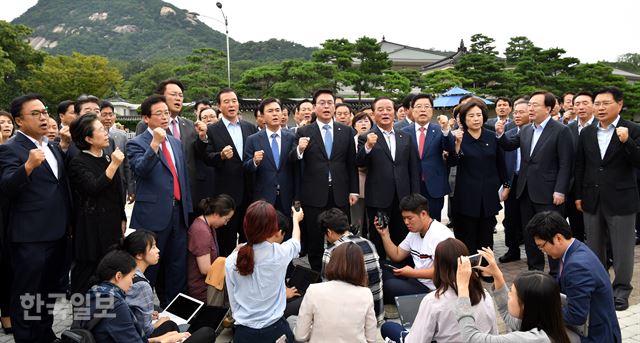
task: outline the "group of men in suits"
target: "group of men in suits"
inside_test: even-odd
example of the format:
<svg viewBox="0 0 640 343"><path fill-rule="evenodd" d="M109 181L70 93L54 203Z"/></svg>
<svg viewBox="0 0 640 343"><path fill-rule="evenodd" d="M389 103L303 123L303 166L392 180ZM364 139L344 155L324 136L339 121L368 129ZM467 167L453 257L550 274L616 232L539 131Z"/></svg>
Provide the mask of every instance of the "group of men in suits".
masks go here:
<svg viewBox="0 0 640 343"><path fill-rule="evenodd" d="M536 92L528 99L526 104L532 124L518 126L515 131L505 133L504 120L497 120L495 127L501 146L506 150L518 150L512 180L516 198L520 208L521 222L524 227L537 212L555 211L569 217L572 231L594 251L604 266L608 266L608 260L612 258L615 275L613 286L615 309L622 310L628 309L628 299L632 289L631 282L633 271L636 215L640 209L640 200L635 176L640 165L640 126L619 116L624 104L622 91L615 87L606 87L593 93L581 92L573 97L573 109L576 113L576 120L566 126L550 117L550 113L556 101L552 94L547 92ZM543 254L530 235L524 235L529 269L544 269ZM549 259L551 274L556 276L563 271L557 259ZM510 238L509 249L517 249L514 239ZM502 260L507 263L513 257L505 255ZM517 103L517 108L523 111L523 103Z"/></svg>

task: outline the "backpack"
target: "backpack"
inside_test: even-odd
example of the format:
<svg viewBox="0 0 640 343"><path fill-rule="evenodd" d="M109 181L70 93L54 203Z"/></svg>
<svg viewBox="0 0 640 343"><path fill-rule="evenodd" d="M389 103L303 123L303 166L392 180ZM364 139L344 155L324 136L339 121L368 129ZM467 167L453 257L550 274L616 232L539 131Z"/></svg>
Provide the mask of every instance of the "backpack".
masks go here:
<svg viewBox="0 0 640 343"><path fill-rule="evenodd" d="M76 321L73 322L70 329L64 331L61 335L61 343L97 343L91 331L101 320L103 318L94 318L86 322L83 326Z"/></svg>

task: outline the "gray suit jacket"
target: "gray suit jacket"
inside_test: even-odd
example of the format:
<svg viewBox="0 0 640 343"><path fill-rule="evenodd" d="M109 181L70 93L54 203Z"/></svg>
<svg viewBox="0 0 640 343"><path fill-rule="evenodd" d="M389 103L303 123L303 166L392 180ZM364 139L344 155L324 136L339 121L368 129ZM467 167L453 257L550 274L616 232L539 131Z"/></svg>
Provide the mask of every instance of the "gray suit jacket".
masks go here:
<svg viewBox="0 0 640 343"><path fill-rule="evenodd" d="M109 135L115 143L115 147L117 147L122 151L125 156L123 163L119 167L119 172L121 179L123 183L123 189L127 192L123 192L124 195L126 193L131 194L135 194L135 181L133 177L131 172L129 162L126 153L126 149L127 137L126 132L115 128L109 130ZM105 153L110 156L114 149L110 146L108 148L104 149Z"/></svg>

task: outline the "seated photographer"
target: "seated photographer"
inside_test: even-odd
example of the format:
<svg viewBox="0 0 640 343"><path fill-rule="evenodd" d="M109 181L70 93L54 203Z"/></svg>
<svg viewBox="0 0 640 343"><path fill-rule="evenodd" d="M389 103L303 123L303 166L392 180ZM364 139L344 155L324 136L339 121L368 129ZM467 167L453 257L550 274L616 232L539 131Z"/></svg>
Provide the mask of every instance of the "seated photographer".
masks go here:
<svg viewBox="0 0 640 343"><path fill-rule="evenodd" d="M373 243L365 238L352 234L349 230L349 222L346 214L337 208L333 208L323 212L318 217L318 225L328 243L328 247L325 249L322 260L322 277L326 282L326 268L331 259L332 253L337 247L346 242L352 242L359 246L363 253L364 257L364 264L368 277L368 286L374 298L374 309L378 322L382 321L384 317L382 293L382 271L380 267L378 254Z"/></svg>
<svg viewBox="0 0 640 343"><path fill-rule="evenodd" d="M459 258L456 279L458 294L458 302L451 307L455 309L462 342L498 342L509 343L536 342L575 343L580 342L580 337L566 328L562 313L560 291L557 281L551 276L541 271L526 271L518 275L510 288L506 285L503 275L496 262L493 250L484 247L480 254L489 264L485 267L473 267L493 277L495 281L493 294L499 312L507 327L507 333L503 335L498 335L494 332L488 333L479 328L480 323L474 315L469 301L473 298L472 286L475 273L471 273L472 267L468 257L463 256ZM595 340L599 342L614 342L614 340ZM590 342L593 340L583 340L583 342Z"/></svg>
<svg viewBox="0 0 640 343"><path fill-rule="evenodd" d="M382 336L398 342L463 342L462 336L456 320L457 319L455 309L458 301L459 289L456 279L459 257L469 255L468 249L462 241L454 238L449 238L439 243L436 249L434 261L434 275L433 279L436 290L426 295L422 300L417 314L410 331L406 331L401 325L395 322L387 322L380 327ZM478 332L493 334L498 334L495 309L492 298L488 292L484 290L478 274L473 273L465 283L467 300L470 304L468 312L477 324Z"/></svg>
<svg viewBox="0 0 640 343"><path fill-rule="evenodd" d="M434 274L433 257L438 243L448 238L454 238L453 233L446 226L430 217L428 210L428 200L420 194L410 194L402 199L399 205L403 220L409 232L403 241L397 246L391 241L388 227L381 227L376 217L374 224L381 237L386 254L395 264L390 264L385 260L381 261L383 265L383 287L385 304L393 304L395 296L425 293L429 292L435 288L432 279ZM407 265L401 266L397 264L411 255L414 267Z"/></svg>

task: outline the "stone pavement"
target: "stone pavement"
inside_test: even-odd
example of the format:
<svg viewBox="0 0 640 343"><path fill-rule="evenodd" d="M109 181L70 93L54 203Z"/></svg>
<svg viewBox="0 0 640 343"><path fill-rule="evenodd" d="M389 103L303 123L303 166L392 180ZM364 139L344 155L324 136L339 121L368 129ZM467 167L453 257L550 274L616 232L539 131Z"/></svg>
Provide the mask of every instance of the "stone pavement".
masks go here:
<svg viewBox="0 0 640 343"><path fill-rule="evenodd" d="M636 246L634 252L634 263L633 290L629 300L631 306L628 310L617 313L622 332L623 342L640 343L640 246ZM70 303L65 300L59 300L56 304L54 311L55 318L54 329L58 335L70 326L71 322L71 308ZM521 247L521 260L505 264L499 264L509 285L519 273L527 269L524 251L524 247ZM503 216L502 210L498 216L498 233L494 235L494 247L496 256L500 256L506 252L506 248L504 244L504 233L501 223ZM232 335L230 329L225 329L215 342L232 342ZM12 336L4 334L0 331L0 343L6 343L13 342ZM499 315L497 315L499 328L501 333L505 332L505 327ZM296 259L293 263L300 264L308 264L307 259ZM445 224L448 220L445 212L442 220ZM131 205L127 205L127 214L130 215ZM385 342L379 334L377 342Z"/></svg>

